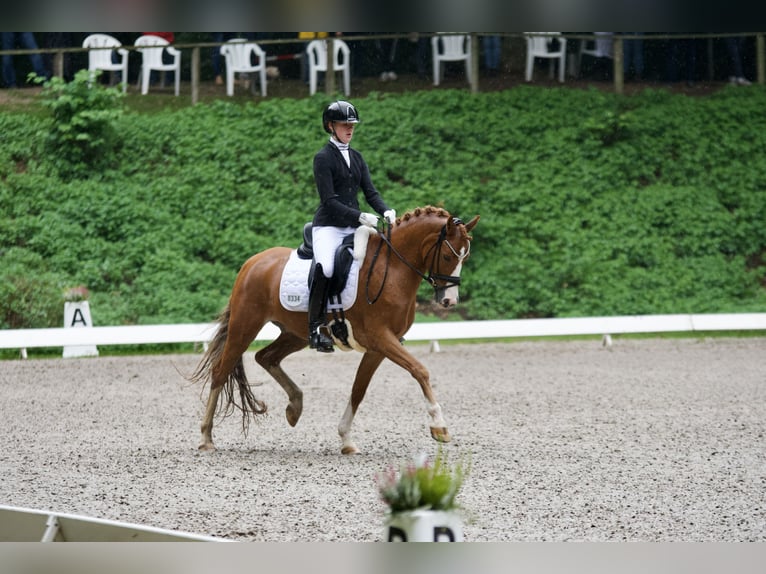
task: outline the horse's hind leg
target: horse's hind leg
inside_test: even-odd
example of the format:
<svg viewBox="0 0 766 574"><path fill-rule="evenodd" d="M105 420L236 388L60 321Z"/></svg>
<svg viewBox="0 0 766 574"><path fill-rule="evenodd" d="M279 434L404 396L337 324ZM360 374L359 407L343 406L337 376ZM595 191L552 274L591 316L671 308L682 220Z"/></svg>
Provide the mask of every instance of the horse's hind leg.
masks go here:
<svg viewBox="0 0 766 574"><path fill-rule="evenodd" d="M236 344L230 338L224 342L222 355L219 362L211 367L211 377L210 388L204 416L201 426L201 441L198 449L204 451L211 451L215 449L212 437L214 418L218 407L219 397L226 383L230 373L238 367L242 368L242 355L247 349L249 342Z"/></svg>
<svg viewBox="0 0 766 574"><path fill-rule="evenodd" d="M292 426L296 425L302 413L302 402L303 394L301 390L284 371L279 364L287 356L304 348L307 344L307 340L287 332L282 332L279 337L270 344L256 353L255 358L258 364L264 368L279 384L287 394L289 402L285 412L288 423Z"/></svg>
<svg viewBox="0 0 766 574"><path fill-rule="evenodd" d="M213 422L217 406L219 396L223 387L219 386L215 387L211 385L204 416L201 426L201 440L198 449L204 451L213 451L215 448L212 437Z"/></svg>
<svg viewBox="0 0 766 574"><path fill-rule="evenodd" d="M350 399L338 427L338 432L340 436L342 444L341 449L342 454L355 454L359 452L358 448L350 436L351 426L359 405L363 400L372 377L384 358L381 353L366 352L363 356L357 371L353 385Z"/></svg>
<svg viewBox="0 0 766 574"><path fill-rule="evenodd" d="M242 357L252 341L260 330L260 324L241 325L231 318L227 308L227 313L223 320L226 324L222 324L206 354L206 361L209 367L210 381L210 389L203 420L201 427L201 441L198 449L204 451L210 451L215 450L212 434L214 418L218 409L221 392L227 384L232 385L247 386L247 382ZM250 408L253 413L264 407L253 398L253 403L249 405L242 404L242 408Z"/></svg>

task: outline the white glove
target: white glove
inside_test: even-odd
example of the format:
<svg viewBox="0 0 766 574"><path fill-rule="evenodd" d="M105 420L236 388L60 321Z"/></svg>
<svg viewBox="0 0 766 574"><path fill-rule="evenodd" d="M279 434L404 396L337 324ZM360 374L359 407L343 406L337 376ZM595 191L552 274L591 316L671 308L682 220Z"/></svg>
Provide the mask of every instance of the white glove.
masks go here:
<svg viewBox="0 0 766 574"><path fill-rule="evenodd" d="M396 218L396 214L395 210L391 209L385 211L383 215L384 218L389 225L394 225Z"/></svg>
<svg viewBox="0 0 766 574"><path fill-rule="evenodd" d="M359 218L359 223L376 229L378 222L378 216L374 215L374 214L362 212Z"/></svg>

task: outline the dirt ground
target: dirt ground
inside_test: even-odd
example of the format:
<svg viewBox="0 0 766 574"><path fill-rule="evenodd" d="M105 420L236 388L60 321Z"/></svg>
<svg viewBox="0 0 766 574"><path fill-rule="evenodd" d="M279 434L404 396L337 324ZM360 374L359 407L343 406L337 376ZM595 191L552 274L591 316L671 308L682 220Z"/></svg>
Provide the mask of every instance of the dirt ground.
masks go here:
<svg viewBox="0 0 766 574"><path fill-rule="evenodd" d="M469 541L766 541L765 338L681 339L616 339L611 350L596 340L442 345L441 353L430 353L428 345L407 345L428 368L454 441L446 447L448 456L470 456L473 469L459 498L466 512L465 538ZM198 354L0 361L0 408L7 432L0 456L0 504L84 515L245 541L378 541L382 538L385 509L376 492L374 475L421 453L435 454L438 445L429 437L425 404L417 384L402 370L386 361L377 373L353 426L362 455L341 456L337 428L360 354L336 352L328 357L306 350L289 357L283 365L304 391L304 415L294 429L284 420L285 394L247 355L245 363L256 394L270 406L270 414L243 436L238 417L226 418L215 427L216 453L200 453L197 449L202 408L200 388L184 380L200 360Z"/></svg>

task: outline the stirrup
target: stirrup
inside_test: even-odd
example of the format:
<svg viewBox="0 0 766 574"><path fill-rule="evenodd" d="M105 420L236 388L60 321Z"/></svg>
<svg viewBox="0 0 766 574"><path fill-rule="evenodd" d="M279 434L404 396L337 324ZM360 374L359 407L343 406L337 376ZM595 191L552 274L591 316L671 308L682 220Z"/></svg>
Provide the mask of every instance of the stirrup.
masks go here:
<svg viewBox="0 0 766 574"><path fill-rule="evenodd" d="M319 352L329 353L330 352L334 352L334 344L331 338L317 329L309 334L309 348L315 349Z"/></svg>

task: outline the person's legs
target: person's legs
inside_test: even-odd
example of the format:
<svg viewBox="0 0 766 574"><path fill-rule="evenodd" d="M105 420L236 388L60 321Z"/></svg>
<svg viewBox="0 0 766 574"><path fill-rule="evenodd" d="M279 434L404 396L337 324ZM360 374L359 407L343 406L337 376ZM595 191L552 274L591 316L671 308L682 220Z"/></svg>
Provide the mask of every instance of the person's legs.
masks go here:
<svg viewBox="0 0 766 574"><path fill-rule="evenodd" d="M643 75L643 40L639 39L631 39L629 40L624 40L623 45L624 58L623 61L623 69L626 76L627 76L632 66L635 79L641 79Z"/></svg>
<svg viewBox="0 0 766 574"><path fill-rule="evenodd" d="M499 67L500 55L500 36L484 36L483 39L484 45L485 67L488 71L497 71Z"/></svg>
<svg viewBox="0 0 766 574"><path fill-rule="evenodd" d="M73 76L71 68L71 55L68 53L62 53L61 70L55 70L55 49L47 54L43 54L43 61L45 69L49 72L49 77L54 75L60 71L66 81L70 81ZM45 48L50 49L72 47L71 34L68 32L47 32L43 34L41 45Z"/></svg>
<svg viewBox="0 0 766 574"><path fill-rule="evenodd" d="M45 68L41 54L37 53L29 54L29 59L36 74L47 79L50 75ZM34 50L38 50L38 45L32 32L18 32L18 39L20 44L23 49Z"/></svg>
<svg viewBox="0 0 766 574"><path fill-rule="evenodd" d="M672 82L678 82L681 78L681 74L682 68L685 73L687 84L691 85L694 81L695 77L696 63L696 45L693 39L682 39L673 39L668 42L667 77L667 81ZM680 62L683 57L684 63Z"/></svg>
<svg viewBox="0 0 766 574"><path fill-rule="evenodd" d="M623 71L626 77L628 75L630 70L633 59L634 47L634 41L630 40L623 40Z"/></svg>
<svg viewBox="0 0 766 574"><path fill-rule="evenodd" d="M301 66L300 71L301 75L301 79L305 85L309 85L309 65L308 60L310 56L308 52L308 42L304 42L302 45L302 54L300 64Z"/></svg>
<svg viewBox="0 0 766 574"><path fill-rule="evenodd" d="M375 41L377 51L380 62L380 70L381 68L380 78L382 81L398 79L394 69L394 65L397 43L397 39L381 39Z"/></svg>
<svg viewBox="0 0 766 574"><path fill-rule="evenodd" d="M639 79L643 78L644 69L643 46L643 39L637 39L632 41L633 45L633 51L632 55L635 78Z"/></svg>
<svg viewBox="0 0 766 574"><path fill-rule="evenodd" d="M685 40L686 60L686 68L687 84L692 85L696 78L696 62L697 40L690 38Z"/></svg>
<svg viewBox="0 0 766 574"><path fill-rule="evenodd" d="M415 55L416 61L416 68L418 77L422 79L427 77L428 64L430 60L428 52L430 44L429 38L421 36L419 36L417 40L417 46Z"/></svg>
<svg viewBox="0 0 766 574"><path fill-rule="evenodd" d="M735 37L726 37L726 45L730 62L730 78L733 76L735 80L738 78L743 78L744 75L741 58L741 44L740 42L741 38Z"/></svg>
<svg viewBox="0 0 766 574"><path fill-rule="evenodd" d="M219 85L223 85L222 70L223 72L222 56L220 52L221 45L217 46L214 46L211 51L213 72L215 83ZM211 33L213 43L219 43L225 42L228 33L218 32Z"/></svg>
<svg viewBox="0 0 766 574"><path fill-rule="evenodd" d="M2 57L2 65L3 83L6 88L16 88L16 76L14 67L13 56L4 54ZM15 33L11 32L2 32L2 50L10 50L14 49Z"/></svg>
<svg viewBox="0 0 766 574"><path fill-rule="evenodd" d="M308 332L309 346L316 349L320 352L330 352L334 350L332 339L319 328L326 324L326 311L329 281L334 271L334 262L335 252L345 236L354 232L354 228L320 227L312 228L312 241L314 253L314 274L309 288Z"/></svg>
<svg viewBox="0 0 766 574"><path fill-rule="evenodd" d="M315 263L309 290L308 319L308 337L309 347L320 352L334 352L332 339L324 332L319 328L326 324L326 312L328 293L329 278L324 274L322 263Z"/></svg>

